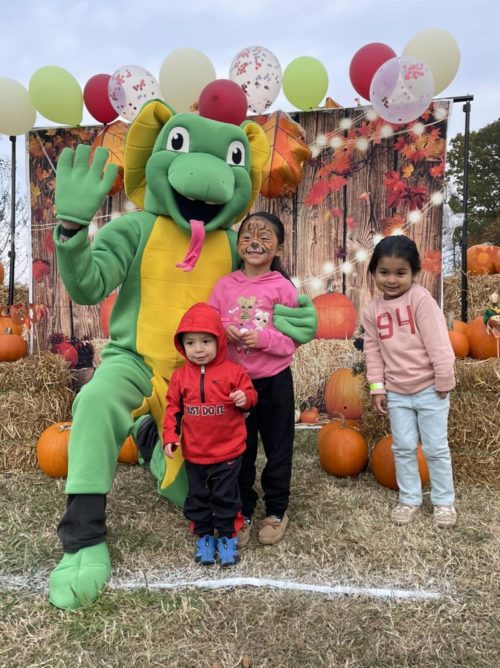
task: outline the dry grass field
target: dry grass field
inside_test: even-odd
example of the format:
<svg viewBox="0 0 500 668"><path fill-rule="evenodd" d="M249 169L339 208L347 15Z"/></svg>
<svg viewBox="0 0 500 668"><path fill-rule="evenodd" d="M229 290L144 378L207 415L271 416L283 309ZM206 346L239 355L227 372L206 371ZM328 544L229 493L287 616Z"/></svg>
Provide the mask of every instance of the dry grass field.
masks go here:
<svg viewBox="0 0 500 668"><path fill-rule="evenodd" d="M457 489L458 525L450 531L434 528L428 494L422 511L410 527L394 527L387 518L397 494L378 485L368 471L353 479L333 478L320 470L316 453L316 431L297 432L289 529L282 544L261 547L254 536L236 568L200 567L192 561L193 541L180 511L155 495L151 474L142 468L120 466L108 504L109 538L113 563L112 582L95 604L75 612L53 609L46 600L47 577L61 555L54 529L64 506L64 480L50 480L38 472L0 474L0 667L101 667L228 668L391 667L493 668L499 661L498 578L500 571L500 503L496 489L459 483Z"/></svg>

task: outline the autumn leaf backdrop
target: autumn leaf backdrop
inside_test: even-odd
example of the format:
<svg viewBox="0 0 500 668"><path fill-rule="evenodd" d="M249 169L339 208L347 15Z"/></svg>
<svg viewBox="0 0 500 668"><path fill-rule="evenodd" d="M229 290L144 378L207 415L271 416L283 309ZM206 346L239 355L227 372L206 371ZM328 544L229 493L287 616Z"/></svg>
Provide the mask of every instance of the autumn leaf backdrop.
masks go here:
<svg viewBox="0 0 500 668"><path fill-rule="evenodd" d="M419 120L405 126L391 125L377 117L366 107L324 109L291 114L281 112L255 117L265 130L273 150L264 175L263 188L253 210L270 210L283 220L286 232L284 264L302 291L312 297L331 291L342 292L354 303L359 324L362 311L375 292L374 284L367 276L367 266L374 243L383 235L402 233L414 239L421 253L423 271L418 279L440 302L442 289L441 262L441 237L447 120L450 104L447 100L434 103ZM71 303L57 272L52 234L55 223L54 210L55 164L64 146L75 147L78 143L101 144L112 142L114 155L122 156L119 143L124 134L121 124L109 139L103 133L103 126L38 130L29 133L29 164L32 223L32 302L47 305L48 315L36 330L41 349L49 348L49 337L56 332L83 338L104 338L100 320L100 306L78 306ZM125 211L127 202L119 183L115 183L117 192L108 198L92 223L90 233L94 233L114 215Z"/></svg>

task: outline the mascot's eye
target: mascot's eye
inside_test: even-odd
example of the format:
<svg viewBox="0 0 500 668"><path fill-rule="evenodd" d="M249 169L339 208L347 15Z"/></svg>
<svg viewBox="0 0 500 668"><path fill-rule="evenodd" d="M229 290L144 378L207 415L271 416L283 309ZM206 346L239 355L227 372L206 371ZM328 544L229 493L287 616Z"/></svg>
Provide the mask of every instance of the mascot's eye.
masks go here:
<svg viewBox="0 0 500 668"><path fill-rule="evenodd" d="M170 131L168 136L166 145L166 149L177 152L189 152L189 133L187 129L180 126L176 126Z"/></svg>
<svg viewBox="0 0 500 668"><path fill-rule="evenodd" d="M245 161L245 148L244 144L240 141L233 141L229 146L226 160L227 164L239 166L240 165L244 165Z"/></svg>

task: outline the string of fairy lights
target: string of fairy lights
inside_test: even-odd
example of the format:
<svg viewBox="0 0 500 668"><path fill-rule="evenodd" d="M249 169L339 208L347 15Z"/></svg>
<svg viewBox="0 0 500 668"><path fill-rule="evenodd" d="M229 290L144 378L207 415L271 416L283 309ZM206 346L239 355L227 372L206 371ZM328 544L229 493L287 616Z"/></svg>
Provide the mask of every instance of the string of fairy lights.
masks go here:
<svg viewBox="0 0 500 668"><path fill-rule="evenodd" d="M337 128L325 134L319 134L309 146L313 158L317 158L325 150L336 150L352 145L361 153L367 152L374 137L359 137L351 138L345 137L345 133L363 121L375 121L380 117L372 108L368 108L353 118L347 117L341 119ZM367 247L360 247L359 242L349 241L358 246L350 258L341 262L327 261L323 263L321 273L306 277L293 276L292 280L298 289L307 285L312 291L323 291L325 282L343 274L351 274L356 271L356 267L367 262L375 246L385 235L373 231L371 242ZM441 122L447 117L448 101L434 101L432 115L434 120L424 123L418 121L411 126L396 130L388 123L380 126L377 137L384 139L410 133L416 137L423 135L426 129ZM417 208L409 212L405 222L391 230L390 235L404 234L406 229L423 221L427 212L434 206L441 206L444 200L444 187L431 194L428 202L421 208ZM107 221L138 209L131 201L127 201L122 210L94 217L89 227L89 236L93 237L97 233L99 221ZM39 135L34 133L49 164L55 174L55 167L47 152ZM53 223L40 224L34 223L31 228L37 231L52 230Z"/></svg>

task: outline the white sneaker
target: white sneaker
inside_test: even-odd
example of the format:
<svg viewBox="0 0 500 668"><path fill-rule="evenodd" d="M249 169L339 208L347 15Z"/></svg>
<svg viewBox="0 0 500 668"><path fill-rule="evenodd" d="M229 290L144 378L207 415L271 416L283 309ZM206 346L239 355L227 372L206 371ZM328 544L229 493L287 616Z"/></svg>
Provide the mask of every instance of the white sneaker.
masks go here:
<svg viewBox="0 0 500 668"><path fill-rule="evenodd" d="M453 505L435 505L433 509L433 515L436 526L443 528L444 527L451 527L455 525L457 518L457 514L455 509Z"/></svg>
<svg viewBox="0 0 500 668"><path fill-rule="evenodd" d="M391 518L394 523L402 525L409 524L419 509L421 507L419 506L404 504L399 503L391 512Z"/></svg>

